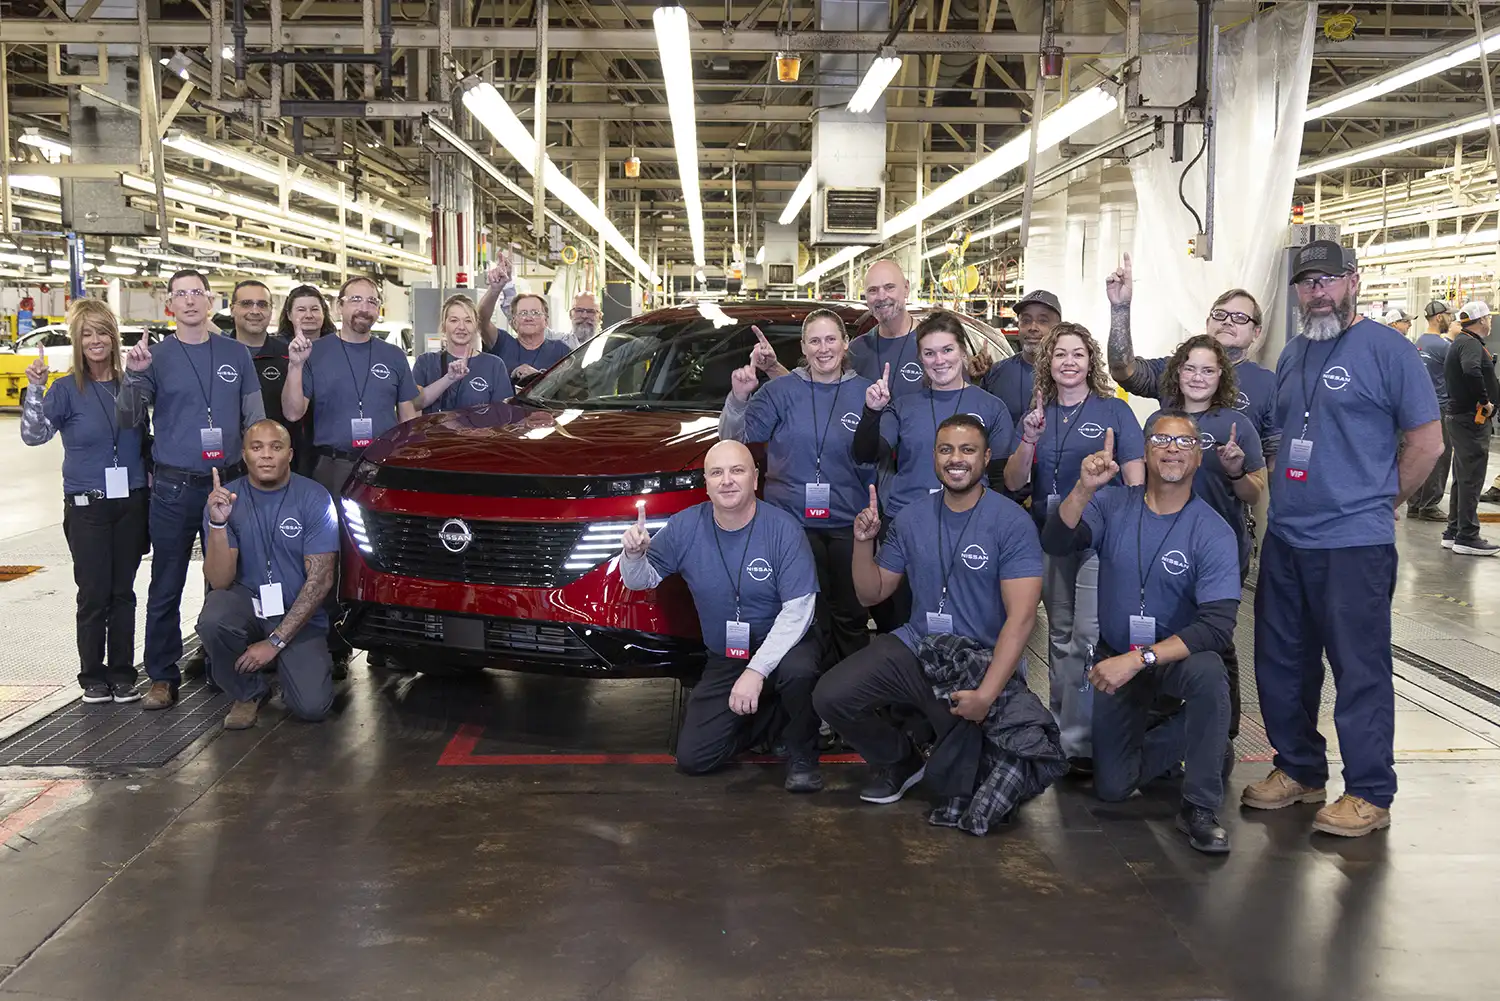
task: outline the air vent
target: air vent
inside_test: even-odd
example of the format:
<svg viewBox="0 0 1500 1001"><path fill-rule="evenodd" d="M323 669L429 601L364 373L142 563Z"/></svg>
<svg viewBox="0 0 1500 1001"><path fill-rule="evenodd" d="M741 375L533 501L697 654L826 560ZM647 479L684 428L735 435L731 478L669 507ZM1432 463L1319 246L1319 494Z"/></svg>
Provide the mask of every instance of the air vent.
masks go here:
<svg viewBox="0 0 1500 1001"><path fill-rule="evenodd" d="M874 234L880 230L883 199L883 189L876 187L843 188L829 187L823 191L824 232L843 234Z"/></svg>
<svg viewBox="0 0 1500 1001"><path fill-rule="evenodd" d="M790 286L794 284L794 266L790 264L768 264L767 269L767 284L773 286Z"/></svg>

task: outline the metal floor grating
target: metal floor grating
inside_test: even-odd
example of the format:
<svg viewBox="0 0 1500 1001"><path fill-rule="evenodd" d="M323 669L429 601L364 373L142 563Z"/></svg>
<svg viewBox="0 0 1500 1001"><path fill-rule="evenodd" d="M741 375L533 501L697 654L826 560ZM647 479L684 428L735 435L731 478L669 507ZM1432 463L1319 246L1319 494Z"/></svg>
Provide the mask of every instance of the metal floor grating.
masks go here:
<svg viewBox="0 0 1500 1001"><path fill-rule="evenodd" d="M201 736L218 726L231 703L228 696L210 691L201 677L182 682L178 706L162 711L143 711L139 703L89 705L76 701L0 743L0 766L162 767Z"/></svg>

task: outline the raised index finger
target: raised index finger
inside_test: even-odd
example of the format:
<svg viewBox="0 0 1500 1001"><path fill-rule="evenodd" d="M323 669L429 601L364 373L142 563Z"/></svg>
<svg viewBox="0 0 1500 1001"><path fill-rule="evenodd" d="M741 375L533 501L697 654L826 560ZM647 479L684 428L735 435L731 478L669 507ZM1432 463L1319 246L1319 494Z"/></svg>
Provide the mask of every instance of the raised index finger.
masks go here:
<svg viewBox="0 0 1500 1001"><path fill-rule="evenodd" d="M761 344L770 347L769 343L765 335L757 325L752 325L752 331L755 335L760 343Z"/></svg>
<svg viewBox="0 0 1500 1001"><path fill-rule="evenodd" d="M644 529L645 525L645 501L637 501L636 504L638 513L637 526Z"/></svg>
<svg viewBox="0 0 1500 1001"><path fill-rule="evenodd" d="M1231 433L1228 440L1230 444L1236 443L1237 437L1237 421L1231 424Z"/></svg>
<svg viewBox="0 0 1500 1001"><path fill-rule="evenodd" d="M1126 276L1130 276L1132 269L1131 255L1128 252L1123 254L1122 269Z"/></svg>
<svg viewBox="0 0 1500 1001"><path fill-rule="evenodd" d="M216 490L220 488L220 484L219 471L217 467L214 467L211 471L213 488Z"/></svg>
<svg viewBox="0 0 1500 1001"><path fill-rule="evenodd" d="M883 383L888 383L890 372L890 363L885 363L882 376L880 381Z"/></svg>
<svg viewBox="0 0 1500 1001"><path fill-rule="evenodd" d="M878 510L878 504L877 489L875 485L871 484L869 488L870 508L874 510Z"/></svg>
<svg viewBox="0 0 1500 1001"><path fill-rule="evenodd" d="M1114 452L1114 428L1106 428L1103 452L1113 458Z"/></svg>

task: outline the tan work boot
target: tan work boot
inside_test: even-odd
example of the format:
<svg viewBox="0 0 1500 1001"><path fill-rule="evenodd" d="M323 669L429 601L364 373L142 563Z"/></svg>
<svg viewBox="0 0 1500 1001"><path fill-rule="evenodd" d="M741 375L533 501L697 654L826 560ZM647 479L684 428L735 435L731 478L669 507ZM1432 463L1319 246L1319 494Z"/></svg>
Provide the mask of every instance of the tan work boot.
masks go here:
<svg viewBox="0 0 1500 1001"><path fill-rule="evenodd" d="M1379 807L1357 796L1345 793L1333 803L1325 806L1317 812L1312 826L1315 831L1345 837L1359 837L1390 826L1390 813L1388 809Z"/></svg>
<svg viewBox="0 0 1500 1001"><path fill-rule="evenodd" d="M146 710L162 710L174 706L178 699L178 694L174 686L166 682L155 682L150 685L149 689L141 702L141 709Z"/></svg>
<svg viewBox="0 0 1500 1001"><path fill-rule="evenodd" d="M257 719L259 704L258 699L249 701L238 701L234 703L224 722L224 729L229 730L242 730L254 727Z"/></svg>
<svg viewBox="0 0 1500 1001"><path fill-rule="evenodd" d="M1241 799L1242 805L1253 809L1268 810L1277 810L1299 803L1322 803L1326 801L1326 790L1322 787L1310 787L1297 782L1279 768L1273 770L1267 777L1246 787L1243 791Z"/></svg>

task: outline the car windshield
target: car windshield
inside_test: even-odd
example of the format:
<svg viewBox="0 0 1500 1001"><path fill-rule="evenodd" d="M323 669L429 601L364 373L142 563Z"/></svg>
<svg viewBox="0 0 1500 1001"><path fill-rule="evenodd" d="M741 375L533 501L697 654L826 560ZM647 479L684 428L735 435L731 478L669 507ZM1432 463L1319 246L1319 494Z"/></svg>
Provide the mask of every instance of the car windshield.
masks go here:
<svg viewBox="0 0 1500 1001"><path fill-rule="evenodd" d="M722 317L716 323L709 318L693 317L654 322L628 322L601 334L557 364L521 397L524 401L542 406L590 409L625 409L629 408L719 410L731 386L731 372L747 364L756 339L749 319ZM758 322L785 367L794 368L801 360L801 323Z"/></svg>

